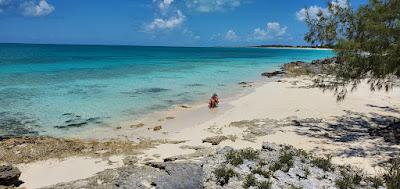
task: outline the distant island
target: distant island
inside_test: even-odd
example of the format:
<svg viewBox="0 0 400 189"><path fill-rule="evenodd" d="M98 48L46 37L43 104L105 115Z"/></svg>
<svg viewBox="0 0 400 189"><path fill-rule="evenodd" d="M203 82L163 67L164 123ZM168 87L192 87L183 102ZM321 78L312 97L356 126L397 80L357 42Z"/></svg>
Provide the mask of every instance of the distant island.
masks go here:
<svg viewBox="0 0 400 189"><path fill-rule="evenodd" d="M255 46L251 46L251 47L264 48L306 48L321 49L332 48L332 46L317 46L303 45L305 46L299 45L296 46L292 45L259 45Z"/></svg>

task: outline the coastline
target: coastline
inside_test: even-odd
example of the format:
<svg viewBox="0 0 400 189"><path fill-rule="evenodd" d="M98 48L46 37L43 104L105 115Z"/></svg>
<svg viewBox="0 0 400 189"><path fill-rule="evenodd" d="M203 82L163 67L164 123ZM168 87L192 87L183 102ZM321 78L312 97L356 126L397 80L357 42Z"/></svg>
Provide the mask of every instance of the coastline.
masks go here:
<svg viewBox="0 0 400 189"><path fill-rule="evenodd" d="M260 76L260 80L256 81L234 96L222 99L221 107L213 111L209 111L205 102L188 105L190 108L177 107L167 110L146 115L140 122L132 121L131 125L145 124L140 127L113 128L99 129L81 134L80 139L105 141L115 139L137 142L143 140L159 140L176 141L163 143L141 150L136 157L140 165L155 161L159 163L168 159L188 159L193 160L208 155L225 146L230 146L236 149L249 147L258 148L265 142L289 145L320 155L333 154L333 162L340 165L349 164L362 168L370 175L378 174L382 169L379 164L392 156L391 151L400 151L400 145L394 145L384 142L382 138L372 138L368 136L358 136L352 139L354 133L343 130L336 132L330 129L333 125L344 124L359 117L366 118L376 115L385 116L398 116L400 108L395 104L400 104L400 91L397 87L390 93L369 91L368 84L362 83L358 90L348 96L344 103L337 103L331 92L325 93L318 89L309 87L312 78L308 76L264 78ZM129 156L121 152L116 160L112 160L117 163L107 166L103 163L111 160L107 158L101 160L97 158L89 157L82 159L78 156L67 157L60 160L53 159L25 164L19 166L23 172L21 177L27 181L26 186L41 187L62 182L67 182L88 177L99 171L124 165L121 160ZM79 169L86 170L92 166L96 167L95 171L89 171L75 177L69 177L70 169L61 167L79 168L73 165L80 165ZM52 173L59 176L51 182L45 182L45 174L41 178L39 173L44 174ZM203 139L215 137L224 138L216 145L210 144ZM377 154L376 148L390 148L391 150L384 150ZM300 122L301 127L293 125L294 121ZM385 107L389 107L397 111L386 111ZM159 125L163 126L158 130L153 129ZM362 128L351 128L358 130L362 131Z"/></svg>
<svg viewBox="0 0 400 189"><path fill-rule="evenodd" d="M276 49L292 49L307 50L334 50L330 48L319 48L303 47L265 47L261 46L259 47L253 47L256 48L261 48Z"/></svg>

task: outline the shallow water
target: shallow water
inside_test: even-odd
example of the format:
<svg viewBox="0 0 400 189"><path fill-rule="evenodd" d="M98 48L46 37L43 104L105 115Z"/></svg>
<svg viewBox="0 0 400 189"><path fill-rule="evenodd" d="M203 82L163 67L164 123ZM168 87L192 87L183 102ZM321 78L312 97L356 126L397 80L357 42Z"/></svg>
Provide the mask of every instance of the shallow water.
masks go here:
<svg viewBox="0 0 400 189"><path fill-rule="evenodd" d="M133 120L147 113L169 108L176 104L189 103L207 100L211 93L216 92L222 97L231 95L240 90L237 82L257 80L261 72L268 70L276 69L283 63L300 60L305 61L333 56L334 52L326 50L278 49L244 48L189 48L167 47L110 46L66 45L37 45L15 44L0 44L0 135L9 134L34 134L61 135L97 126L106 126L128 120Z"/></svg>

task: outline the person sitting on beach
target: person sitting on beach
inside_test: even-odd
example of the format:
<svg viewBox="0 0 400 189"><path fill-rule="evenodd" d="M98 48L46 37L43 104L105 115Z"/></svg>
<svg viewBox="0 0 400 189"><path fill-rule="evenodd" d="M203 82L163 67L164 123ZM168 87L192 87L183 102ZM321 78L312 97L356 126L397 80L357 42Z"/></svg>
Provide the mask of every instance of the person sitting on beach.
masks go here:
<svg viewBox="0 0 400 189"><path fill-rule="evenodd" d="M215 92L211 97L209 101L209 108L215 108L217 107L219 102L218 96Z"/></svg>

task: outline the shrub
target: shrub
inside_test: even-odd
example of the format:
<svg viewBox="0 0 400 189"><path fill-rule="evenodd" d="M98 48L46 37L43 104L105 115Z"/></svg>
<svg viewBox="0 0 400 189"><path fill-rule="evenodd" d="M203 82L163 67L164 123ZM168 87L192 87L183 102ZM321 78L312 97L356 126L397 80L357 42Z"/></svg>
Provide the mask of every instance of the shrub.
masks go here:
<svg viewBox="0 0 400 189"><path fill-rule="evenodd" d="M234 170L230 168L221 167L216 169L215 168L214 172L213 172L217 179L217 182L222 186L228 183L230 178L238 175Z"/></svg>
<svg viewBox="0 0 400 189"><path fill-rule="evenodd" d="M310 176L310 171L308 167L304 169L304 174L305 178L308 178L309 174Z"/></svg>
<svg viewBox="0 0 400 189"><path fill-rule="evenodd" d="M387 169L385 174L384 175L384 179L386 183L386 187L389 189L399 189L400 187L400 158L396 158L398 159L393 160L390 165Z"/></svg>
<svg viewBox="0 0 400 189"><path fill-rule="evenodd" d="M258 183L257 184L257 189L271 189L272 185L272 182L268 181L262 181Z"/></svg>
<svg viewBox="0 0 400 189"><path fill-rule="evenodd" d="M256 179L254 175L252 174L248 174L244 179L243 183L243 187L246 188L248 188L252 186L256 186Z"/></svg>
<svg viewBox="0 0 400 189"><path fill-rule="evenodd" d="M281 170L285 172L289 171L290 168L293 167L293 155L291 153L285 152L280 156L278 161L273 164L269 169L273 172L278 171L276 170Z"/></svg>
<svg viewBox="0 0 400 189"><path fill-rule="evenodd" d="M383 186L384 182L382 178L377 176L375 177L368 177L367 180L372 184L371 186L376 189L377 189L381 186Z"/></svg>
<svg viewBox="0 0 400 189"><path fill-rule="evenodd" d="M257 167L257 168L252 170L251 172L254 174L257 174L262 176L266 178L268 178L272 175L271 174L269 171L265 171L261 169L263 168L260 167Z"/></svg>
<svg viewBox="0 0 400 189"><path fill-rule="evenodd" d="M335 182L336 186L340 189L352 189L359 188L360 182L362 181L363 177L362 171L358 169L351 169L353 168L346 166L348 167L341 167L340 172L341 176Z"/></svg>
<svg viewBox="0 0 400 189"><path fill-rule="evenodd" d="M231 165L237 166L243 163L244 159L253 160L257 159L258 155L258 153L257 151L250 148L246 148L248 149L241 149L243 150L229 152L226 156L226 158Z"/></svg>
<svg viewBox="0 0 400 189"><path fill-rule="evenodd" d="M250 148L246 148L248 149L243 149L239 151L240 157L241 155L244 159L253 160L254 160L258 158L258 153L257 151Z"/></svg>
<svg viewBox="0 0 400 189"><path fill-rule="evenodd" d="M321 157L317 157L312 159L311 162L311 163L320 168L324 170L325 171L329 171L333 170L333 167L334 169L332 162L331 164L331 160L332 156L330 155L326 156L325 158Z"/></svg>
<svg viewBox="0 0 400 189"><path fill-rule="evenodd" d="M298 186L296 186L292 184L291 186L290 184L290 189L302 189L304 187Z"/></svg>

